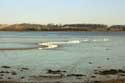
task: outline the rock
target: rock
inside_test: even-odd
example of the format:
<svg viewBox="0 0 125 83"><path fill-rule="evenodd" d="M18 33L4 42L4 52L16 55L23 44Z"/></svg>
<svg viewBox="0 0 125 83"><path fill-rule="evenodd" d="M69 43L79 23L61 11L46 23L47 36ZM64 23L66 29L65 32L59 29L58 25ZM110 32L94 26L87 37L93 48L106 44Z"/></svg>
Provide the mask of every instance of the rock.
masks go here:
<svg viewBox="0 0 125 83"><path fill-rule="evenodd" d="M11 73L8 71L0 71L0 73Z"/></svg>
<svg viewBox="0 0 125 83"><path fill-rule="evenodd" d="M24 79L26 77L21 77L21 79Z"/></svg>
<svg viewBox="0 0 125 83"><path fill-rule="evenodd" d="M10 73L13 75L17 75L18 74L14 71Z"/></svg>
<svg viewBox="0 0 125 83"><path fill-rule="evenodd" d="M107 60L110 60L110 58L107 58Z"/></svg>
<svg viewBox="0 0 125 83"><path fill-rule="evenodd" d="M125 76L125 73L120 73L122 74L118 74L121 76Z"/></svg>
<svg viewBox="0 0 125 83"><path fill-rule="evenodd" d="M113 75L118 73L118 71L114 69L110 69L112 70L105 70L100 72L101 76L102 75L112 74Z"/></svg>
<svg viewBox="0 0 125 83"><path fill-rule="evenodd" d="M29 68L20 68L23 70L29 70Z"/></svg>
<svg viewBox="0 0 125 83"><path fill-rule="evenodd" d="M111 69L109 70L105 70L97 72L95 73L102 75L114 75L120 73L125 73L125 71L120 69L119 70L115 69Z"/></svg>
<svg viewBox="0 0 125 83"><path fill-rule="evenodd" d="M3 68L12 68L9 66L0 66Z"/></svg>
<svg viewBox="0 0 125 83"><path fill-rule="evenodd" d="M95 81L92 83L101 83L101 81Z"/></svg>
<svg viewBox="0 0 125 83"><path fill-rule="evenodd" d="M57 70L53 70L49 69L47 72L47 73L52 74L61 74L67 72L65 71Z"/></svg>
<svg viewBox="0 0 125 83"><path fill-rule="evenodd" d="M120 73L125 73L125 71L120 69L117 71Z"/></svg>
<svg viewBox="0 0 125 83"><path fill-rule="evenodd" d="M4 76L4 74L0 74L0 76Z"/></svg>
<svg viewBox="0 0 125 83"><path fill-rule="evenodd" d="M96 78L96 76L91 76L91 78Z"/></svg>
<svg viewBox="0 0 125 83"><path fill-rule="evenodd" d="M79 74L69 74L66 76L70 77L72 76L79 77L85 76L87 75Z"/></svg>
<svg viewBox="0 0 125 83"><path fill-rule="evenodd" d="M59 74L45 74L45 75L33 76L29 76L32 78L39 79L43 78L41 79L45 78L44 79L48 78L53 79L59 79L63 77L63 75Z"/></svg>
<svg viewBox="0 0 125 83"><path fill-rule="evenodd" d="M10 77L8 77L8 79L13 79Z"/></svg>
<svg viewBox="0 0 125 83"><path fill-rule="evenodd" d="M89 62L89 64L92 64L92 62Z"/></svg>
<svg viewBox="0 0 125 83"><path fill-rule="evenodd" d="M97 68L101 68L99 65Z"/></svg>

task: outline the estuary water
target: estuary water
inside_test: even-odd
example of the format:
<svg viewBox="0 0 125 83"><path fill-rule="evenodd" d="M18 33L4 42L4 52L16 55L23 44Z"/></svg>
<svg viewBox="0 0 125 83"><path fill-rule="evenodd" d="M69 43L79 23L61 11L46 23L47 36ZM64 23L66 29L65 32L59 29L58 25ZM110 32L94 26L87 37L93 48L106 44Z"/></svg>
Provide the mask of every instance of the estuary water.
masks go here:
<svg viewBox="0 0 125 83"><path fill-rule="evenodd" d="M0 66L4 66L4 65L8 66L19 67L26 67L31 69L30 72L24 73L25 74L30 76L32 75L43 74L45 73L47 69L59 70L63 70L68 71L66 72L70 74L75 73L83 74L87 75L93 73L93 70L98 68L99 66L103 69L125 69L125 33L123 32L0 32Z"/></svg>

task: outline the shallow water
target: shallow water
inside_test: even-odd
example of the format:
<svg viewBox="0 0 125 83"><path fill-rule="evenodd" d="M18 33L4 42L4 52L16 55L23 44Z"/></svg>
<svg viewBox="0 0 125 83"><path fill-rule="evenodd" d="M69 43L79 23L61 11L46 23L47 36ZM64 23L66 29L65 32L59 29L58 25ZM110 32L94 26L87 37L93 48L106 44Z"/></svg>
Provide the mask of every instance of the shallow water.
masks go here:
<svg viewBox="0 0 125 83"><path fill-rule="evenodd" d="M30 74L29 72L25 74L30 75L39 74L39 71L44 74L47 69L61 70L65 70L69 73L75 73L90 74L94 71L93 70L100 66L103 69L109 69L113 68L117 69L121 68L125 68L125 55L125 50L124 52L125 46L125 33L123 32L0 32L0 66L6 65L10 66L19 67L26 67L31 68ZM47 48L43 46L39 45L39 43L43 44L44 43L48 43L52 45L58 45L58 47L52 48ZM43 49L38 49L41 48Z"/></svg>

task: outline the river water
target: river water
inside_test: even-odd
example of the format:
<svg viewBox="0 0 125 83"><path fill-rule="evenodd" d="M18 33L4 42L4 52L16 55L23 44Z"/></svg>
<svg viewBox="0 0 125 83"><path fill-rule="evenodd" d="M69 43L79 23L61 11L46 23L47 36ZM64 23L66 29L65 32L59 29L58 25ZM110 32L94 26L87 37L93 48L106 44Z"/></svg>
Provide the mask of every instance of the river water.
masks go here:
<svg viewBox="0 0 125 83"><path fill-rule="evenodd" d="M125 33L123 32L0 32L0 66L7 65L7 66L20 67L26 67L31 69L29 73L24 73L27 75L36 75L40 73L45 73L47 69L60 70L64 70L68 72L66 73L74 73L87 74L91 74L96 67L100 67L103 69L114 69L125 68Z"/></svg>

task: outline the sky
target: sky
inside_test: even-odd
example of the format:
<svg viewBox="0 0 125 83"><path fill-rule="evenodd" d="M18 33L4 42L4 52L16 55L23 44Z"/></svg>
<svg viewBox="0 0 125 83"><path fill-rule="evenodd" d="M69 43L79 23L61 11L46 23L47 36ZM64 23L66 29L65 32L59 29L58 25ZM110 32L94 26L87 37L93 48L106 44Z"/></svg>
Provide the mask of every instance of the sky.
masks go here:
<svg viewBox="0 0 125 83"><path fill-rule="evenodd" d="M104 24L112 25L115 24L125 24L125 0L0 0L0 24L8 24L23 23L27 23L46 24L51 23L60 24L85 23Z"/></svg>

